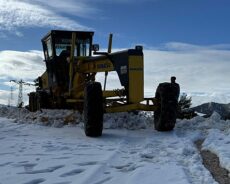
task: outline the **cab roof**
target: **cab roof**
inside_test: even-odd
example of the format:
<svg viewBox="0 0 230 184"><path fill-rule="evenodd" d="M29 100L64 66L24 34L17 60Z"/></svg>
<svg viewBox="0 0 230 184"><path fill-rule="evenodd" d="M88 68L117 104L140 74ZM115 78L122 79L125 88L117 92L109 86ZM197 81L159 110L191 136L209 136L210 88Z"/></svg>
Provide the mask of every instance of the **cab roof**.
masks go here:
<svg viewBox="0 0 230 184"><path fill-rule="evenodd" d="M76 31L60 30L50 30L42 39L41 41L44 41L51 35L59 37L69 37L71 38L73 32L76 33L77 37L90 37L88 36L92 37L94 34L94 32L90 31Z"/></svg>

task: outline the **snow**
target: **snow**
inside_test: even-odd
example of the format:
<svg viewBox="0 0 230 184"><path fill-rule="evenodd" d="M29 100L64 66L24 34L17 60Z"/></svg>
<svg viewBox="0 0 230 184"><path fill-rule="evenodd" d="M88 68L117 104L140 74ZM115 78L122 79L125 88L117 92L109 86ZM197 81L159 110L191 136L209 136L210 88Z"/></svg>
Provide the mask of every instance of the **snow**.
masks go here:
<svg viewBox="0 0 230 184"><path fill-rule="evenodd" d="M224 132L219 130L211 129L209 132L208 136L205 141L203 145L203 149L208 150L209 150L214 153L219 157L220 161L220 165L224 168L226 168L229 172L230 170L230 132L229 128L228 131L224 131ZM230 122L229 123L230 125Z"/></svg>
<svg viewBox="0 0 230 184"><path fill-rule="evenodd" d="M0 184L13 184L17 183L22 184L86 184L90 183L95 184L115 184L119 183L136 184L142 183L149 184L173 184L198 184L202 183L212 184L216 183L207 169L203 166L201 157L194 143L197 139L205 139L202 149L210 150L219 156L222 166L230 171L230 121L225 121L221 120L218 114L214 113L210 118L196 117L190 120L178 120L174 131L168 132L159 132L153 129L152 113L146 113L142 112L137 114L127 113L106 114L104 118L104 125L103 136L98 138L85 137L81 115L78 112L66 110L44 110L41 112L32 113L22 109L2 107L0 109Z"/></svg>

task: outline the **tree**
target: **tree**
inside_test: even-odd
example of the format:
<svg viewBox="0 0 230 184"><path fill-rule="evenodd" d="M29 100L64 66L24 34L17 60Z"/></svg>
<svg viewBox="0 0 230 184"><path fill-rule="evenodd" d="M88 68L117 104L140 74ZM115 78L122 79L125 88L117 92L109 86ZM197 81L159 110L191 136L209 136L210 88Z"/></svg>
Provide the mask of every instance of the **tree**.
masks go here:
<svg viewBox="0 0 230 184"><path fill-rule="evenodd" d="M192 103L191 100L192 102L192 97L188 97L186 93L182 93L182 95L181 95L179 100L178 105L180 109L180 110L187 109L191 107Z"/></svg>
<svg viewBox="0 0 230 184"><path fill-rule="evenodd" d="M193 111L195 110L190 109L190 108L192 104L192 97L188 97L186 93L182 93L182 95L180 97L178 104L178 118L183 119L190 119L196 116L198 115Z"/></svg>

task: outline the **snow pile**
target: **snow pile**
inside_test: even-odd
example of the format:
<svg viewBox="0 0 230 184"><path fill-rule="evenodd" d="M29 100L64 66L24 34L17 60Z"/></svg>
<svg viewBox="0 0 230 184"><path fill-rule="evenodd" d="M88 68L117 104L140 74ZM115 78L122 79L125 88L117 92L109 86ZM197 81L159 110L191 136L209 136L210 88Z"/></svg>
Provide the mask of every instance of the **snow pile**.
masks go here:
<svg viewBox="0 0 230 184"><path fill-rule="evenodd" d="M81 124L83 127L83 118L81 114L77 111L69 110L56 110L42 109L42 111L31 112L26 109L22 108L10 107L0 107L0 116L9 118L10 119L15 119L15 122L22 123L33 123L47 126L60 127L69 124ZM139 129L145 129L153 125L153 113L139 112L135 113L131 112L130 113L126 112L120 113L109 113L104 115L104 129L115 129L119 128L119 129L123 128L132 130Z"/></svg>
<svg viewBox="0 0 230 184"><path fill-rule="evenodd" d="M212 177L210 177L210 173L206 170L202 164L202 160L197 150L193 145L192 141L185 139L179 137L172 132L167 132L165 133L160 133L151 140L145 146L140 154L140 155L146 162L150 161L155 164L164 165L167 163L170 165L168 167L176 163L180 163L182 171L176 175L179 176L184 172L186 175L190 176L189 179L192 183L215 183ZM188 183L181 178L182 181L176 181L179 183ZM174 167L170 168L174 170ZM162 177L162 173L160 176Z"/></svg>
<svg viewBox="0 0 230 184"><path fill-rule="evenodd" d="M123 112L119 113L113 113L105 114L104 117L104 128L116 129L119 128L124 128L132 130L139 129L144 129L148 128L153 125L153 113L145 112L140 112L136 113L130 112L131 113L126 112Z"/></svg>
<svg viewBox="0 0 230 184"><path fill-rule="evenodd" d="M230 172L230 120L221 120L221 116L218 113L214 112L210 118L206 118L200 117L198 116L190 120L179 120L176 127L175 131L178 136L184 138L189 139L194 142L195 141L199 139L203 139L205 140L203 144L202 145L202 149L204 150L208 150L213 153L217 155L219 158L221 166L222 167L226 169Z"/></svg>
<svg viewBox="0 0 230 184"><path fill-rule="evenodd" d="M5 117L10 119L14 119L16 123L27 123L32 124L32 123L41 125L57 127L61 127L68 124L78 124L82 121L82 117L79 112L70 110L51 110L45 109L41 111L33 112L31 112L24 108L8 107L4 107L0 108L0 116Z"/></svg>
<svg viewBox="0 0 230 184"><path fill-rule="evenodd" d="M220 165L224 168L226 168L229 172L230 170L230 129L226 129L226 131L222 131L214 129L210 129L209 132L209 133L202 146L204 150L208 150L214 153L219 157L220 161ZM230 125L230 122L229 123Z"/></svg>
<svg viewBox="0 0 230 184"><path fill-rule="evenodd" d="M230 129L230 121L228 120L226 121L221 119L220 115L218 113L214 112L210 118L206 118L199 116L197 116L190 120L177 120L176 132L179 134L188 136L186 135L190 134L194 136L199 134L199 136L194 137L194 141L198 139L202 139L206 137L209 133L209 130L212 129L216 129L222 131L224 131Z"/></svg>

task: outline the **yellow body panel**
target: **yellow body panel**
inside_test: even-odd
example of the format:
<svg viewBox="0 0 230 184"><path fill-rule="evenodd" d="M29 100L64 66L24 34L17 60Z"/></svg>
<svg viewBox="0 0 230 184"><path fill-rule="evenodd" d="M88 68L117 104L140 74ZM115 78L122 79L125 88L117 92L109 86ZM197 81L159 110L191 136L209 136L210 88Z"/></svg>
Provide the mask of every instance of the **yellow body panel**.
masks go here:
<svg viewBox="0 0 230 184"><path fill-rule="evenodd" d="M137 103L142 101L144 97L144 84L143 65L143 57L141 56L129 56L129 98L129 103Z"/></svg>
<svg viewBox="0 0 230 184"><path fill-rule="evenodd" d="M73 98L82 98L83 96L85 85L85 79L83 74L79 73L75 74L75 75L73 79L73 86L71 90L71 93L70 93Z"/></svg>
<svg viewBox="0 0 230 184"><path fill-rule="evenodd" d="M123 96L124 92L124 89L119 89L121 90L109 90L103 91L103 97L113 97L120 96L118 97Z"/></svg>
<svg viewBox="0 0 230 184"><path fill-rule="evenodd" d="M69 95L71 95L71 90L73 83L72 85L73 81L72 82L73 78L73 70L74 56L74 52L76 40L76 33L72 33L72 37L71 52L70 57L69 72L69 81L70 79L69 86Z"/></svg>
<svg viewBox="0 0 230 184"><path fill-rule="evenodd" d="M42 86L44 89L48 89L49 88L48 79L48 73L46 72L44 72L41 77L42 82Z"/></svg>
<svg viewBox="0 0 230 184"><path fill-rule="evenodd" d="M104 71L114 71L114 67L110 60L106 58L107 59L98 60L98 61L96 60L92 62L89 62L83 63L79 69L80 72L87 73L106 72Z"/></svg>
<svg viewBox="0 0 230 184"><path fill-rule="evenodd" d="M68 103L72 103L83 102L85 101L82 99L66 99L67 104Z"/></svg>

